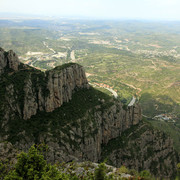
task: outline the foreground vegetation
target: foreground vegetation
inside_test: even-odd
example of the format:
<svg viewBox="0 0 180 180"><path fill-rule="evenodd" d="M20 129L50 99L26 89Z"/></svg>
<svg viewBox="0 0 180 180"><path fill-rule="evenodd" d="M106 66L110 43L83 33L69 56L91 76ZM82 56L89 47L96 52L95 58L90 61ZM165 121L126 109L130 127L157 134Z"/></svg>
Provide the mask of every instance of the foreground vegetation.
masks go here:
<svg viewBox="0 0 180 180"><path fill-rule="evenodd" d="M90 162L77 163L75 162L56 164L52 165L47 163L43 155L49 148L42 144L38 146L33 145L29 150L28 153L22 152L17 156L17 161L15 165L7 162L0 162L0 179L9 180L40 180L38 179L45 180L76 180L80 179L89 180L112 180L129 179L150 180L154 179L149 172L145 170L139 173L134 170L129 170L124 166L119 167L121 168L116 168L109 166L104 163L98 164ZM180 166L178 163L177 168L177 172L180 173ZM177 180L179 176L178 173Z"/></svg>

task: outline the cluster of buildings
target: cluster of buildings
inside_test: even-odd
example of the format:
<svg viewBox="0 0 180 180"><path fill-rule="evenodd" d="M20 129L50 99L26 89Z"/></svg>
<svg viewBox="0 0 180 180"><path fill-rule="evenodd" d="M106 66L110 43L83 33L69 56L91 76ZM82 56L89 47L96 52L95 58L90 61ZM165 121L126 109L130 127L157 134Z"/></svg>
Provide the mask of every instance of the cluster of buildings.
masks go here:
<svg viewBox="0 0 180 180"><path fill-rule="evenodd" d="M157 120L163 121L170 122L168 121L174 122L176 121L172 119L174 119L174 117L168 114L159 114L161 115L157 115L152 119Z"/></svg>
<svg viewBox="0 0 180 180"><path fill-rule="evenodd" d="M97 82L93 83L93 84L102 88L107 88L112 89L114 88L106 84L100 83L95 83ZM116 90L115 89L115 91L116 91Z"/></svg>

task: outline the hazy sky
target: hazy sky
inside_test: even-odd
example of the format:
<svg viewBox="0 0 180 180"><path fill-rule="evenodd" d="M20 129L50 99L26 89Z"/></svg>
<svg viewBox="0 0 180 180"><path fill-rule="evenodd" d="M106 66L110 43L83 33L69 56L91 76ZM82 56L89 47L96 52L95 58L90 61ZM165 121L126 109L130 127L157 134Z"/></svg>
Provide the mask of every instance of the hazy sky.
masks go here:
<svg viewBox="0 0 180 180"><path fill-rule="evenodd" d="M180 0L0 0L0 12L23 13L45 15L73 16L78 16L98 18L113 18L120 19L124 18L133 19L155 19L180 20Z"/></svg>

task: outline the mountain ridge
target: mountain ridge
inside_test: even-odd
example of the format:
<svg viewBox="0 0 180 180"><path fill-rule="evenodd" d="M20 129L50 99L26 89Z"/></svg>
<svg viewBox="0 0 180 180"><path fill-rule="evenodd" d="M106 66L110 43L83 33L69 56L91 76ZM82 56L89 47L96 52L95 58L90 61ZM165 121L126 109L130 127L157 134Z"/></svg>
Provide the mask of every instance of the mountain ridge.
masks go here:
<svg viewBox="0 0 180 180"><path fill-rule="evenodd" d="M126 107L120 102L93 88L88 84L83 67L77 64L67 64L44 73L31 67L19 63L17 56L12 51L6 52L1 49L0 62L1 71L0 80L0 99L2 103L0 106L0 126L1 124L0 139L1 142L7 141L12 143L14 147L26 151L33 144L44 143L48 145L50 150L47 156L48 161L52 162L71 161L73 160L78 161L88 160L96 162L100 161L103 157L103 147L115 139L121 137L129 130L135 137L133 146L137 147L134 151L134 155L129 152L132 143L126 138L125 150L123 158L124 162L132 162L134 156L137 160L141 159L140 164L133 165L135 169L144 168L149 169L157 176L169 177L173 175L175 171L175 166L178 161L178 157L173 148L172 140L162 133L157 139L153 134L159 134L159 131L154 130L147 125L143 125L140 106L136 103L134 106ZM154 162L153 157L147 156L148 150L146 147L149 141L152 145L151 148L156 150L159 154L155 164L153 168L158 168L158 172L154 172L151 167ZM111 152L108 156L112 163L118 166L121 161L121 152L116 151L112 146ZM145 126L146 128L135 135L131 128ZM148 162L145 166L141 163L146 160ZM144 139L144 143L138 143L140 139ZM133 166L132 163L127 163L127 166ZM114 157L118 157L115 162ZM165 168L168 164L170 168ZM121 146L117 148L123 149ZM163 168L160 168L160 163ZM166 141L165 145L162 144Z"/></svg>

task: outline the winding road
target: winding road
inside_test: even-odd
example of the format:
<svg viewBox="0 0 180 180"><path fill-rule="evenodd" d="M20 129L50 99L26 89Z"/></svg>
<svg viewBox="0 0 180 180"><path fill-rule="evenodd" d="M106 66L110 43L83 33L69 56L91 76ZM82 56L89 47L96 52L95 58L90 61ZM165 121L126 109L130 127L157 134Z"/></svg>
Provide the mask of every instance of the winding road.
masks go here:
<svg viewBox="0 0 180 180"><path fill-rule="evenodd" d="M107 88L103 87L106 89L111 92L116 99L117 99L118 95L114 90L110 88Z"/></svg>
<svg viewBox="0 0 180 180"><path fill-rule="evenodd" d="M97 84L93 84L89 82L89 84L95 87L96 86L106 89L111 92L116 99L117 99L118 95L116 91L115 91L111 88L101 86Z"/></svg>

